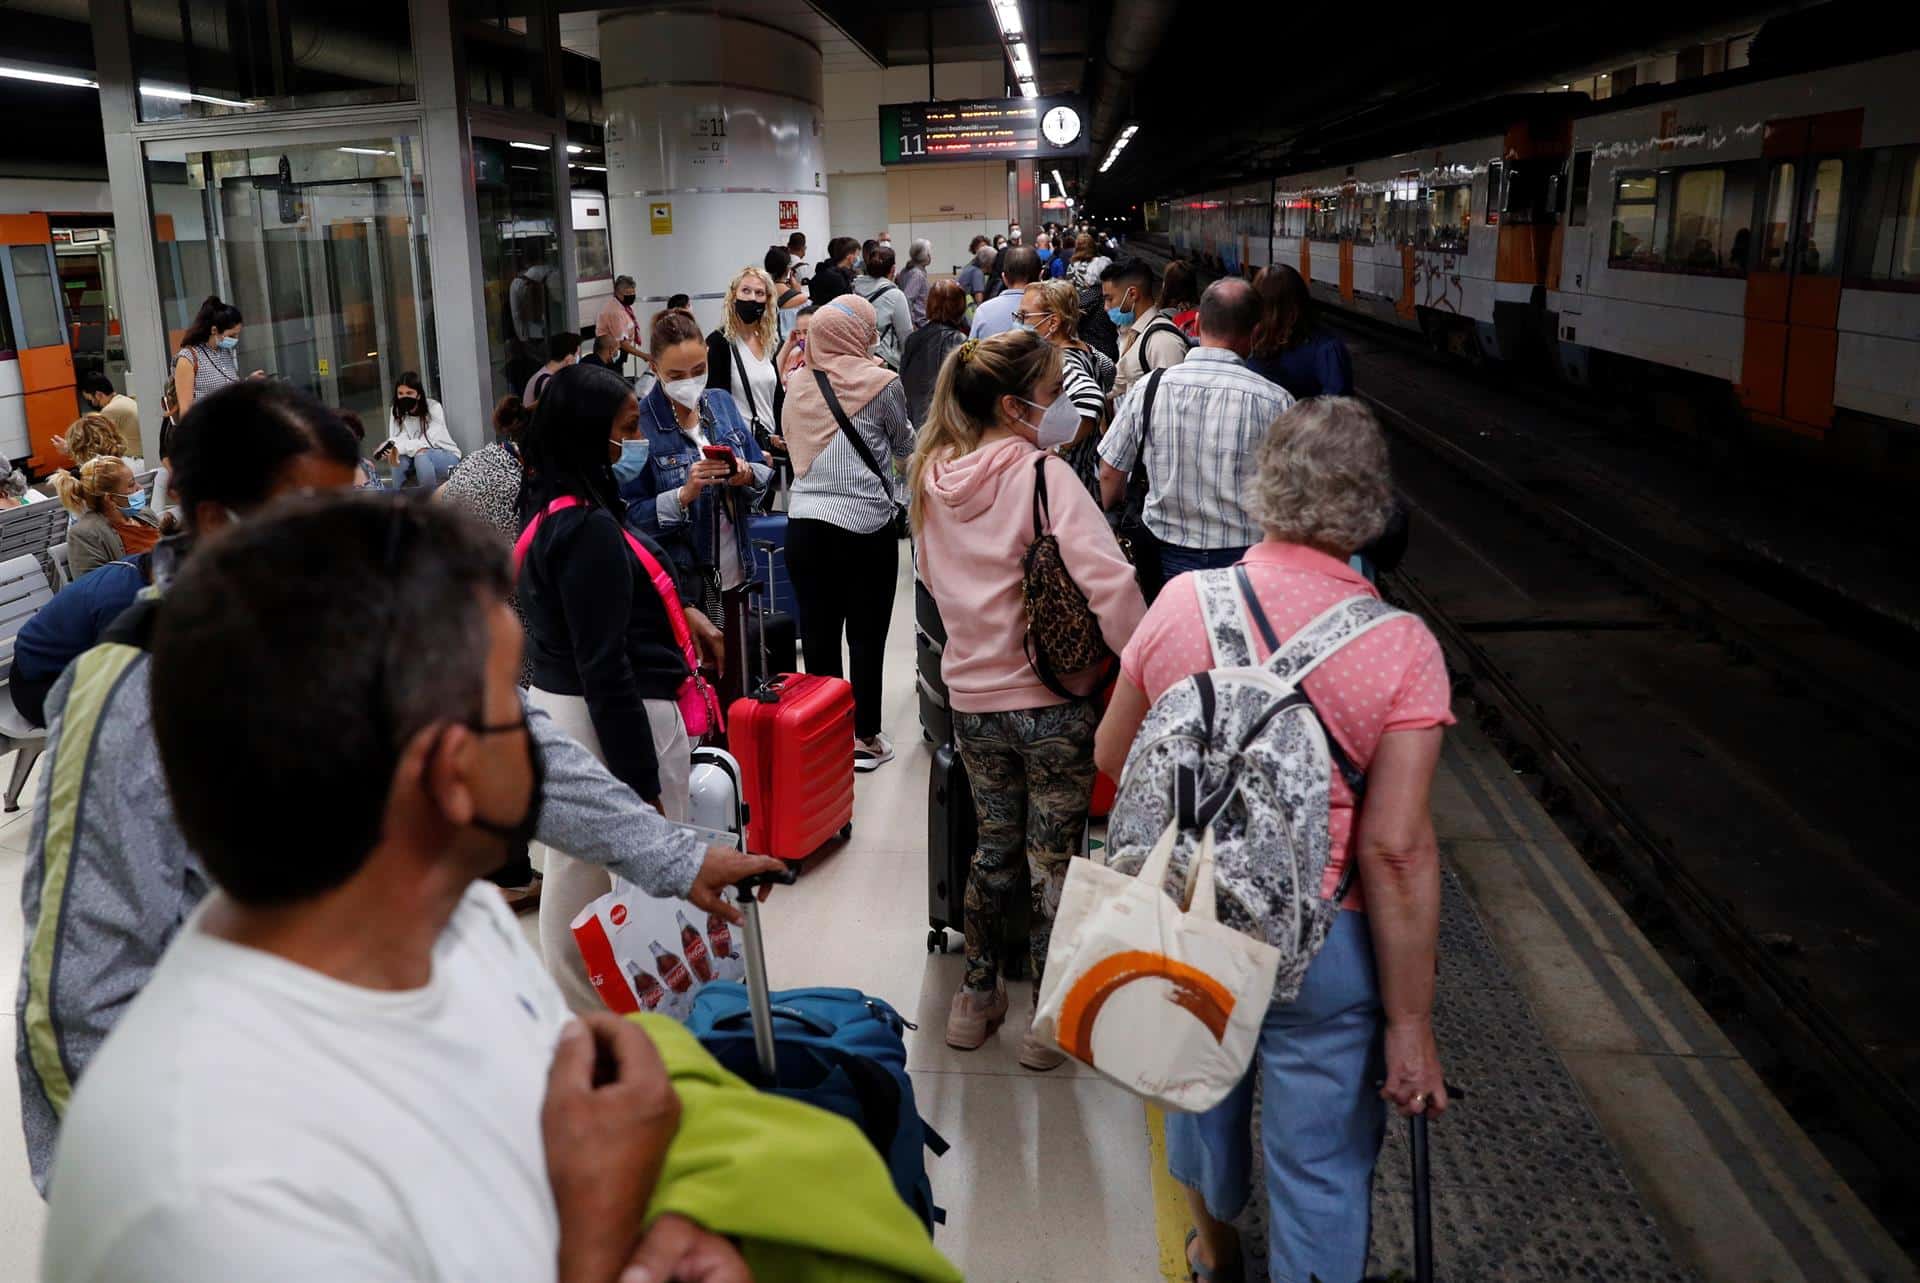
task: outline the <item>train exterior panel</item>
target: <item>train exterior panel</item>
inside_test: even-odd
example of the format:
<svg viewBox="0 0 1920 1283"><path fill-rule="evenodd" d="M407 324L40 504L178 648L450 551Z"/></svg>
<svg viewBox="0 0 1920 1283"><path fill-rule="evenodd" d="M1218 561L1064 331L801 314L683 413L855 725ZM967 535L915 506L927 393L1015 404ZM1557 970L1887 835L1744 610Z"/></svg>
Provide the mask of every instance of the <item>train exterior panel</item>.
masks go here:
<svg viewBox="0 0 1920 1283"><path fill-rule="evenodd" d="M1576 122L1558 289L1548 298L1564 367L1580 368L1589 350L1603 351L1726 381L1751 417L1807 435L1823 434L1839 409L1907 423L1920 423L1920 174L1915 171L1920 141L1920 55L1904 54L1847 67L1763 81L1591 116Z"/></svg>

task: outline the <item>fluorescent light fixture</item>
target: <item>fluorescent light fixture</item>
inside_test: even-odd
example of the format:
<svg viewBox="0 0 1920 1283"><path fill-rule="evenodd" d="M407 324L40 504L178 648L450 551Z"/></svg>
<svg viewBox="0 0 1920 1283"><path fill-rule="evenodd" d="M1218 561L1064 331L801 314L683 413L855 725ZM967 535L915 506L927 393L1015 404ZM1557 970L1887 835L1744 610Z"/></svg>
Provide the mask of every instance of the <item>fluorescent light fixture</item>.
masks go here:
<svg viewBox="0 0 1920 1283"><path fill-rule="evenodd" d="M521 141L510 141L511 148L534 151L547 152L551 150L551 145Z"/></svg>
<svg viewBox="0 0 1920 1283"><path fill-rule="evenodd" d="M18 66L0 66L0 78L77 88L98 89L98 83L85 77L57 72L37 70Z"/></svg>
<svg viewBox="0 0 1920 1283"><path fill-rule="evenodd" d="M1056 167L1051 171L1055 186L1064 194L1067 186L1061 176L1060 172Z"/></svg>
<svg viewBox="0 0 1920 1283"><path fill-rule="evenodd" d="M392 150L346 146L336 148L340 152L358 155L391 156L395 154Z"/></svg>
<svg viewBox="0 0 1920 1283"><path fill-rule="evenodd" d="M157 85L141 84L140 91L143 95L170 101L192 101L241 108L253 105L248 101L225 98Z"/></svg>
<svg viewBox="0 0 1920 1283"><path fill-rule="evenodd" d="M1009 57L1017 79L1024 80L1032 78L1033 68L1027 45L1022 40L1010 40L1008 44Z"/></svg>
<svg viewBox="0 0 1920 1283"><path fill-rule="evenodd" d="M603 173L607 172L607 167L603 165L584 165L579 167L587 171Z"/></svg>
<svg viewBox="0 0 1920 1283"><path fill-rule="evenodd" d="M566 145L566 152L571 155L575 155L583 153L586 149L584 146L570 143Z"/></svg>
<svg viewBox="0 0 1920 1283"><path fill-rule="evenodd" d="M1010 40L1021 37L1024 33L1024 26L1018 0L992 0L992 6L997 23L1004 38Z"/></svg>
<svg viewBox="0 0 1920 1283"><path fill-rule="evenodd" d="M1039 185L1039 193L1041 202L1045 203L1052 199L1049 184L1043 181Z"/></svg>
<svg viewBox="0 0 1920 1283"><path fill-rule="evenodd" d="M1019 81L1019 87L1022 98L1029 99L1037 97L1037 86L1030 76Z"/></svg>
<svg viewBox="0 0 1920 1283"><path fill-rule="evenodd" d="M1099 173L1105 173L1110 169L1130 142L1139 127L1136 122L1126 126L1116 138L1099 168Z"/></svg>

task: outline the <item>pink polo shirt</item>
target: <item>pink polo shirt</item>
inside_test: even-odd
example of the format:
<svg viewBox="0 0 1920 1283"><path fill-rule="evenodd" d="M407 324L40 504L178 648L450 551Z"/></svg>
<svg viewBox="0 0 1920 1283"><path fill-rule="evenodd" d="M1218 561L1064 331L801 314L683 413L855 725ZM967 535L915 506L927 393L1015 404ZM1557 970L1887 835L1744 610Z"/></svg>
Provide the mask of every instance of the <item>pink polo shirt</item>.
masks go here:
<svg viewBox="0 0 1920 1283"><path fill-rule="evenodd" d="M1422 620L1410 616L1385 623L1345 646L1306 677L1305 689L1324 719L1328 731L1363 771L1370 763L1383 733L1452 725L1449 681L1440 647ZM1365 578L1343 561L1304 546L1267 540L1250 549L1244 559L1256 594L1277 636L1289 637L1335 603L1358 594L1379 595ZM1151 701L1187 677L1214 666L1204 619L1191 576L1183 575L1166 585L1122 654L1122 671ZM1322 894L1333 893L1351 855L1355 797L1335 768L1330 799L1331 861ZM1357 910L1364 907L1360 884L1356 878L1343 907ZM1269 653L1258 635L1252 639L1256 655L1263 661Z"/></svg>

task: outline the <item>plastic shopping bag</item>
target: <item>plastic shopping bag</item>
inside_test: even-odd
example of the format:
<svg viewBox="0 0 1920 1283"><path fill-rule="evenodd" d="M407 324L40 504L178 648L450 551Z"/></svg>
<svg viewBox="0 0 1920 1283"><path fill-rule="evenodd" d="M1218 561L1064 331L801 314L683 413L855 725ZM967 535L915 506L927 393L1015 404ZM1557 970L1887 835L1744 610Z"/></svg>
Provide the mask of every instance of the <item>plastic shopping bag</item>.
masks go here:
<svg viewBox="0 0 1920 1283"><path fill-rule="evenodd" d="M1277 948L1219 923L1216 918L1212 829L1203 830L1190 871L1185 910L1162 890L1179 833L1171 824L1135 877L1087 860L1072 861L1056 917L1034 1026L1035 1034L1147 1100L1170 1109L1197 1113L1219 1103L1246 1074L1270 1000L1280 957Z"/></svg>
<svg viewBox="0 0 1920 1283"><path fill-rule="evenodd" d="M684 1021L692 1012L695 996L710 982L744 980L745 966L741 939L736 929L717 914L708 914L683 900L655 898L615 876L612 891L587 905L570 925L591 980L605 1005L616 1013L655 1012Z"/></svg>

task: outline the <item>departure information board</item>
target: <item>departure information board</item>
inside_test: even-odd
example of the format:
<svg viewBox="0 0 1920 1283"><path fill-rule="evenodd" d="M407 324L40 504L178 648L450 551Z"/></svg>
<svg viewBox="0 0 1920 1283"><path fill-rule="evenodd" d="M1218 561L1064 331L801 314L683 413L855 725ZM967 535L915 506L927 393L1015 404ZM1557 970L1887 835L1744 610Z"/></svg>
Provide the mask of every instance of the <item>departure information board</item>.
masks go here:
<svg viewBox="0 0 1920 1283"><path fill-rule="evenodd" d="M1089 152L1084 101L1077 97L1049 97L887 104L879 107L881 158L883 165L1010 159L1040 159L1085 157Z"/></svg>

